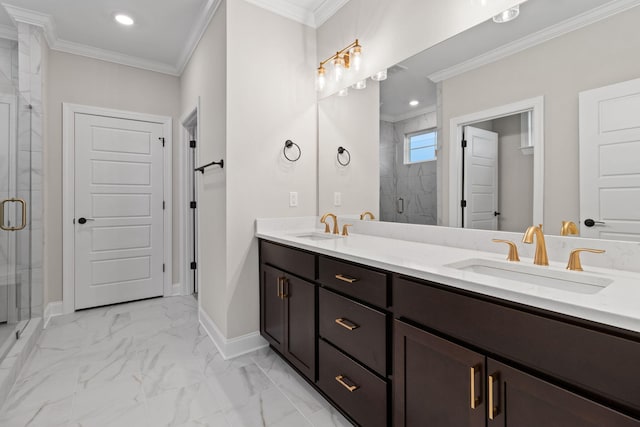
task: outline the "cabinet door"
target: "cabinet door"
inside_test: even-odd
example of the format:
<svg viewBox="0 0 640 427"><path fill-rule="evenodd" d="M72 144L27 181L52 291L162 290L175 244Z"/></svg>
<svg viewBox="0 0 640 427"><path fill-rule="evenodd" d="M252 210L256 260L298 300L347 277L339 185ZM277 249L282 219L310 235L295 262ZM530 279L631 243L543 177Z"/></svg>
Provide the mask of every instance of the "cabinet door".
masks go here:
<svg viewBox="0 0 640 427"><path fill-rule="evenodd" d="M286 326L285 355L300 371L314 382L316 378L315 372L316 348L316 329L315 325L316 309L316 285L292 276L287 276L284 282L285 320Z"/></svg>
<svg viewBox="0 0 640 427"><path fill-rule="evenodd" d="M281 296L285 274L282 272L269 266L263 265L261 269L260 292L261 302L260 306L261 310L261 334L266 339L279 351L283 351L285 321L284 317L283 300Z"/></svg>
<svg viewBox="0 0 640 427"><path fill-rule="evenodd" d="M485 412L484 379L486 374L484 356L457 345L402 322L394 320L394 426L447 427L484 427L486 422Z"/></svg>
<svg viewBox="0 0 640 427"><path fill-rule="evenodd" d="M489 427L541 427L640 427L640 421L632 419L613 410L522 372L488 358L488 403Z"/></svg>

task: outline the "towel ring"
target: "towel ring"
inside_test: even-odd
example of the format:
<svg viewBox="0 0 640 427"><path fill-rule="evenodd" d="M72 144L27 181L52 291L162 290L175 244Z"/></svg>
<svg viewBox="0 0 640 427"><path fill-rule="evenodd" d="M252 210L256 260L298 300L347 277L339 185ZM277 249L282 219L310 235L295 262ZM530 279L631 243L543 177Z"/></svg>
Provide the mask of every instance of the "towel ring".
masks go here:
<svg viewBox="0 0 640 427"><path fill-rule="evenodd" d="M337 160L339 164L343 166L347 166L350 164L351 158L350 152L345 148L341 146L339 146L337 152ZM343 154L346 153L347 157L346 163L341 160L341 155Z"/></svg>
<svg viewBox="0 0 640 427"><path fill-rule="evenodd" d="M300 159L301 155L301 150L298 144L297 144L290 140L287 140L284 145L283 153L286 159L292 162L295 162ZM293 158L290 158L287 154L287 150L292 148L294 146L297 148L298 152L297 157Z"/></svg>

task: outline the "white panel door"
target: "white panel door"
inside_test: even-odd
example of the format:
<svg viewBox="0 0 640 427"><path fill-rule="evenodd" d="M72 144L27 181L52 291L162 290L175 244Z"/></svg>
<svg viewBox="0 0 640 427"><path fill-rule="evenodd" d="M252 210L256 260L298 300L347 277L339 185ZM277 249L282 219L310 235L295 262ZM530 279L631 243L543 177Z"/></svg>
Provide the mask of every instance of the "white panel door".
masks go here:
<svg viewBox="0 0 640 427"><path fill-rule="evenodd" d="M163 295L163 151L161 139L163 130L162 124L86 114L75 114L75 308L79 309Z"/></svg>
<svg viewBox="0 0 640 427"><path fill-rule="evenodd" d="M498 134L466 125L464 133L468 145L465 149L464 186L464 197L467 202L467 206L464 210L464 228L498 230Z"/></svg>
<svg viewBox="0 0 640 427"><path fill-rule="evenodd" d="M580 154L580 232L582 237L600 238L620 240L640 241L640 79L629 81L580 93L579 100Z"/></svg>

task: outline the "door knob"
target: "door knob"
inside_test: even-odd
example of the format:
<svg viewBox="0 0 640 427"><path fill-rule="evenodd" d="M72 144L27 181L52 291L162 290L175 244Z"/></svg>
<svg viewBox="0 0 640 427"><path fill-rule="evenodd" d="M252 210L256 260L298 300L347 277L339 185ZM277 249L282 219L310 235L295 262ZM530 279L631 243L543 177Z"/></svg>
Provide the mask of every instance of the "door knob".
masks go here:
<svg viewBox="0 0 640 427"><path fill-rule="evenodd" d="M605 225L605 222L601 221L597 221L590 218L584 221L585 226L588 227L592 227L598 225Z"/></svg>
<svg viewBox="0 0 640 427"><path fill-rule="evenodd" d="M91 218L86 218L82 217L78 219L78 223L80 224L84 224L88 221L95 221L95 219Z"/></svg>

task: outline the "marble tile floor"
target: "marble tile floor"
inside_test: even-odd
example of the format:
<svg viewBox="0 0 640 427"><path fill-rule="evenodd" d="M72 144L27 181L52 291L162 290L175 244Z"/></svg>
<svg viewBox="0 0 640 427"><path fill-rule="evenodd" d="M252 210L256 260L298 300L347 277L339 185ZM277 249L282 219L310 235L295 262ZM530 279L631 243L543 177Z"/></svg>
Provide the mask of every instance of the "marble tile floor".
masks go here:
<svg viewBox="0 0 640 427"><path fill-rule="evenodd" d="M192 426L236 427L272 426L277 427L352 426L269 348L230 360L223 360L213 343L198 323L196 300L191 297L169 297L105 307L53 318L42 334L0 413L0 427L58 427L131 427Z"/></svg>

